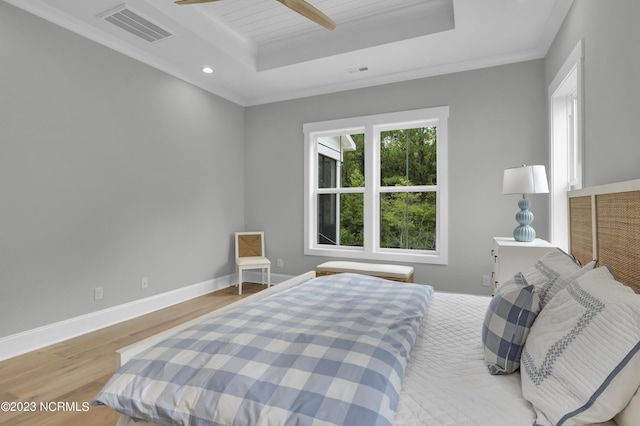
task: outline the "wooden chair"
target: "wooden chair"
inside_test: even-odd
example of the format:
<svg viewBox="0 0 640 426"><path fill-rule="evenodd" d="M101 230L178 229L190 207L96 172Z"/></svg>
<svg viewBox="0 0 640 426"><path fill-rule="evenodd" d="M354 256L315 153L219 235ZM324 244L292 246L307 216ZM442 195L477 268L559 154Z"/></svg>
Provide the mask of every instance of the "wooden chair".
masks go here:
<svg viewBox="0 0 640 426"><path fill-rule="evenodd" d="M236 232L235 237L236 273L236 282L239 288L239 294L242 294L242 275L244 270L251 269L261 269L262 275L262 284L264 284L264 274L266 269L267 277L267 284L270 288L270 270L271 262L265 257L264 240L264 232Z"/></svg>

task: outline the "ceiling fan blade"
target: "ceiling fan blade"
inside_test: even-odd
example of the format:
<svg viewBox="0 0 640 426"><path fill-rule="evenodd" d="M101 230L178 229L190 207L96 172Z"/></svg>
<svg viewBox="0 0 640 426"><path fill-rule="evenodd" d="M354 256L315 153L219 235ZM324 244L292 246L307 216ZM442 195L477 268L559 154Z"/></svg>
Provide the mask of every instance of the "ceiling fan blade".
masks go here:
<svg viewBox="0 0 640 426"><path fill-rule="evenodd" d="M336 24L332 20L319 10L310 4L303 0L276 0L287 7L329 30L332 30L336 28Z"/></svg>
<svg viewBox="0 0 640 426"><path fill-rule="evenodd" d="M176 4L182 5L195 4L202 3L206 3L211 2L218 1L220 0L178 0L180 1L175 1Z"/></svg>

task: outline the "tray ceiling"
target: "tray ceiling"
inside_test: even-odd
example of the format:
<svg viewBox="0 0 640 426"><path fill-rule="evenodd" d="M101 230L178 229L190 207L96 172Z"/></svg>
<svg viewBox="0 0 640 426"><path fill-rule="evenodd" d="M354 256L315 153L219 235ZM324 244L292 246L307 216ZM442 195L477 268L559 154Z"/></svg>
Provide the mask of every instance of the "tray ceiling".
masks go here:
<svg viewBox="0 0 640 426"><path fill-rule="evenodd" d="M125 2L108 0L4 0L18 7L227 99L245 106L405 80L544 57L573 0L306 0L336 22L337 28L330 32L273 0L224 0L211 3L178 6L171 0L129 0ZM171 35L150 42L103 16L115 9L128 9ZM202 72L204 65L215 71L209 75Z"/></svg>

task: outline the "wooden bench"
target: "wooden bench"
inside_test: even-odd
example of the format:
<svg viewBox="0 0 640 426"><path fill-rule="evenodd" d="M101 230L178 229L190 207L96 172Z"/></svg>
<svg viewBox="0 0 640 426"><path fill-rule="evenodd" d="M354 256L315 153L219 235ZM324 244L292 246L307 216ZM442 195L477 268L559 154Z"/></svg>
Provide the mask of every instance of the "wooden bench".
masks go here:
<svg viewBox="0 0 640 426"><path fill-rule="evenodd" d="M395 281L410 283L414 283L414 268L410 266L395 265L389 264L378 264L357 262L345 261L330 261L318 265L315 270L317 277L320 276L342 273L354 273L368 275Z"/></svg>

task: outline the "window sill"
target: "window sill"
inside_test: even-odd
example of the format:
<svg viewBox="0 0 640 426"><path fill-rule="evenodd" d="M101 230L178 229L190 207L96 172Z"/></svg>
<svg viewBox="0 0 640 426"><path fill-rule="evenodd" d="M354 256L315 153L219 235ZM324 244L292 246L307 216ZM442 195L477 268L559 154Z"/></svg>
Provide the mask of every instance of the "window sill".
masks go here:
<svg viewBox="0 0 640 426"><path fill-rule="evenodd" d="M440 265L447 265L448 261L447 254L434 251L426 251L422 252L413 250L411 251L406 251L387 249L371 252L365 252L364 248L356 247L351 247L335 248L337 247L326 248L315 247L313 248L305 248L304 255L355 259L360 260L383 261L410 263L416 263Z"/></svg>

